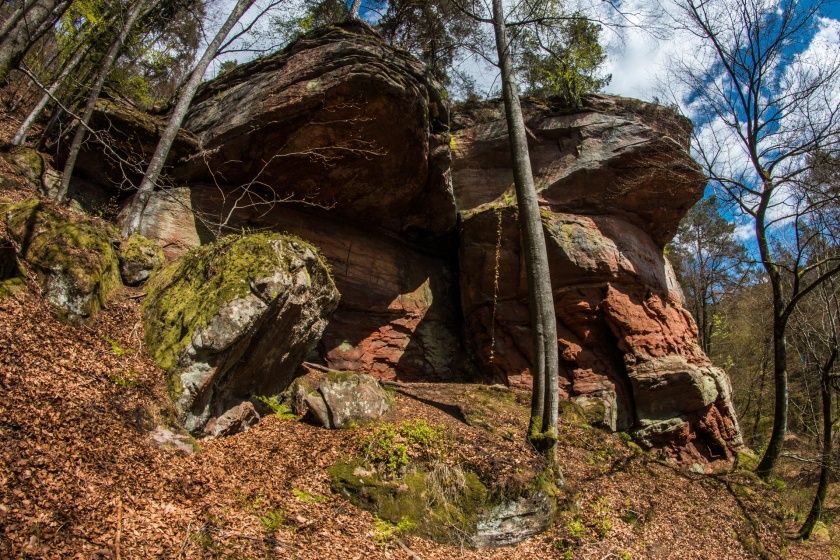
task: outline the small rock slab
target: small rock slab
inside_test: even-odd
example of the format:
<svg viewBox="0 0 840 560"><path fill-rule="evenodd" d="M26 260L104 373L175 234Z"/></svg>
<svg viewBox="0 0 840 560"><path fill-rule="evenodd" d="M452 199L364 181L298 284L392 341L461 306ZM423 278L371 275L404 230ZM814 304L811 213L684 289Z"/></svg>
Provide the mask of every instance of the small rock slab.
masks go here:
<svg viewBox="0 0 840 560"><path fill-rule="evenodd" d="M390 407L390 399L377 380L369 375L357 373L332 371L327 373L311 373L297 380L292 389L293 407L298 414L308 414L321 426L332 429L338 429L376 420L386 413Z"/></svg>

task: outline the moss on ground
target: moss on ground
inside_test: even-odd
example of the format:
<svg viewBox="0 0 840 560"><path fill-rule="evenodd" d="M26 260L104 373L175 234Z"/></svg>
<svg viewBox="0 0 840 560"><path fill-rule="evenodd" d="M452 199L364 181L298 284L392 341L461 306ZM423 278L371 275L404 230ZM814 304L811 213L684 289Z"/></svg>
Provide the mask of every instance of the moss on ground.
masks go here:
<svg viewBox="0 0 840 560"><path fill-rule="evenodd" d="M0 281L0 300L13 296L26 290L26 285L22 278L18 277L14 277Z"/></svg>
<svg viewBox="0 0 840 560"><path fill-rule="evenodd" d="M285 245L307 248L318 258L322 266L312 268L320 277L312 279L314 284L334 284L329 272L315 247L295 237L273 233L254 233L256 234L227 236L213 243L192 249L178 260L163 268L151 277L147 285L147 297L143 307L146 346L158 365L169 372L176 366L181 353L190 343L196 330L205 326L223 305L251 293L253 281L273 274L279 269L288 270L291 265L291 252L283 249ZM174 396L180 395L180 387L172 386ZM280 294L268 294L273 298Z"/></svg>
<svg viewBox="0 0 840 560"><path fill-rule="evenodd" d="M48 275L60 274L69 278L75 293L92 294L87 316L91 316L104 306L110 294L121 285L117 256L111 243L118 235L114 227L75 216L68 216L51 206L35 198L5 207L5 217L8 234L20 248L20 257L37 273L42 284L46 282Z"/></svg>
<svg viewBox="0 0 840 560"><path fill-rule="evenodd" d="M492 507L491 494L475 473L441 463L412 466L403 476L392 479L369 467L363 460L357 459L346 463L338 463L329 469L334 489L348 497L355 505L374 512L378 517L391 523L401 525L422 536L441 542L454 542L461 538L475 534L480 514Z"/></svg>

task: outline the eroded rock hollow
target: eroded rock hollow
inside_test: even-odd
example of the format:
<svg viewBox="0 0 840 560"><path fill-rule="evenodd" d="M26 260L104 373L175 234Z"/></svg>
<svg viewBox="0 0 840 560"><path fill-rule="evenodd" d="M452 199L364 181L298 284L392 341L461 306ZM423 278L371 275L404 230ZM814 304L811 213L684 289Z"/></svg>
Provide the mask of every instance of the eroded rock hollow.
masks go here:
<svg viewBox="0 0 840 560"><path fill-rule="evenodd" d="M178 186L158 192L150 204L140 233L161 243L170 258L233 229L262 228L293 233L315 246L328 262L341 299L311 359L332 368L406 380L445 380L475 378L521 386L530 385L528 311L505 126L499 101L451 108L418 60L385 44L363 23L349 23L310 33L281 52L240 67L205 85L195 100L168 172ZM598 414L599 422L610 429L632 431L645 445L661 448L680 460L694 463L729 458L741 442L725 373L713 366L698 346L696 329L663 250L684 214L702 195L703 179L687 152L690 123L657 105L601 95L587 98L582 108L563 108L546 99L525 101L535 176L539 188L556 302L564 395ZM111 126L144 146L155 130L154 117L138 119L109 105L105 109ZM78 171L89 180L108 176L108 169L82 159Z"/></svg>

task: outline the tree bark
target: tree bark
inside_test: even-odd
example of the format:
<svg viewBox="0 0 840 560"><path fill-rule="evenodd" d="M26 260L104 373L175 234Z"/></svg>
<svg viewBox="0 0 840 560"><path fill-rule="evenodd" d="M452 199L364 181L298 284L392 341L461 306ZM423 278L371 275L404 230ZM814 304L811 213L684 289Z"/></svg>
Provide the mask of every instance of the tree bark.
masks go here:
<svg viewBox="0 0 840 560"><path fill-rule="evenodd" d="M217 54L225 38L233 27L254 2L254 0L238 0L227 19L205 51L182 89L175 106L164 130L141 183L129 207L123 227L123 234L127 237L140 229L144 212L168 157L170 151L196 92L208 67Z"/></svg>
<svg viewBox="0 0 840 560"><path fill-rule="evenodd" d="M58 202L64 202L68 194L70 184L76 161L87 133L89 123L94 111L96 103L103 88L108 75L122 48L138 19L148 9L152 9L160 0L141 0L133 3L122 25L100 64L96 77L89 93L85 109L82 114L69 149L56 198Z"/></svg>
<svg viewBox="0 0 840 560"><path fill-rule="evenodd" d="M360 17L361 0L353 0L350 10L350 15L349 13L351 19L359 19Z"/></svg>
<svg viewBox="0 0 840 560"><path fill-rule="evenodd" d="M493 0L493 20L511 154L517 202L519 224L528 283L534 354L532 366L533 384L531 415L528 437L532 444L553 462L557 433L559 386L559 369L557 331L549 266L542 221L531 166L525 125L516 84L504 17L502 0Z"/></svg>
<svg viewBox="0 0 840 560"><path fill-rule="evenodd" d="M48 104L55 96L69 75L74 72L90 51L92 47L80 45L69 61L65 63L61 71L46 90L41 98L21 124L12 141L13 145L19 146L25 143L27 135L32 125L34 124Z"/></svg>
<svg viewBox="0 0 840 560"><path fill-rule="evenodd" d="M787 430L788 408L787 344L786 337L787 318L785 312L784 296L782 292L782 281L779 271L772 259L766 230L765 219L773 190L772 185L765 185L764 194L758 208L755 221L756 236L762 263L769 277L772 293L773 321L773 365L775 394L774 399L774 421L770 439L764 454L756 469L756 473L763 478L769 477L781 455Z"/></svg>
<svg viewBox="0 0 840 560"><path fill-rule="evenodd" d="M821 371L821 391L823 434L820 475L816 492L809 514L802 526L799 533L800 539L809 539L816 524L820 519L827 494L830 478L832 456L832 416L831 371L839 349L835 347Z"/></svg>
<svg viewBox="0 0 840 560"><path fill-rule="evenodd" d="M36 2L28 9L22 8L24 10L0 40L0 84L5 83L9 73L20 61L33 44L46 32L71 4L71 0L41 0Z"/></svg>

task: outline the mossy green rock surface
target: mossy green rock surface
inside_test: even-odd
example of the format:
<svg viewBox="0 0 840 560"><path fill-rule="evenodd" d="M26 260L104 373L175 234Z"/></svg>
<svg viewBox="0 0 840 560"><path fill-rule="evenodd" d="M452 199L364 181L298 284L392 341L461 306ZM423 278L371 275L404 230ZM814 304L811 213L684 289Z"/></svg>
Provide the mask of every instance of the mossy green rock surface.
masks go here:
<svg viewBox="0 0 840 560"><path fill-rule="evenodd" d="M119 250L120 273L124 283L131 286L139 285L148 279L152 272L161 267L165 260L161 247L153 241L135 233L121 243Z"/></svg>
<svg viewBox="0 0 840 560"><path fill-rule="evenodd" d="M320 339L339 298L328 267L313 246L295 237L269 233L230 236L193 250L153 275L148 283L143 315L147 348L159 365L169 372L171 392L179 414L187 429L197 435L218 435L231 433L247 427L244 423L253 422L254 414L243 414L243 404L258 396L279 394L293 381L296 369Z"/></svg>
<svg viewBox="0 0 840 560"><path fill-rule="evenodd" d="M36 274L45 296L69 321L76 322L90 318L104 306L110 294L121 285L117 255L111 243L117 232L108 226L56 208L38 200L28 200L5 207L5 218L8 234L19 248L18 258L23 259Z"/></svg>

